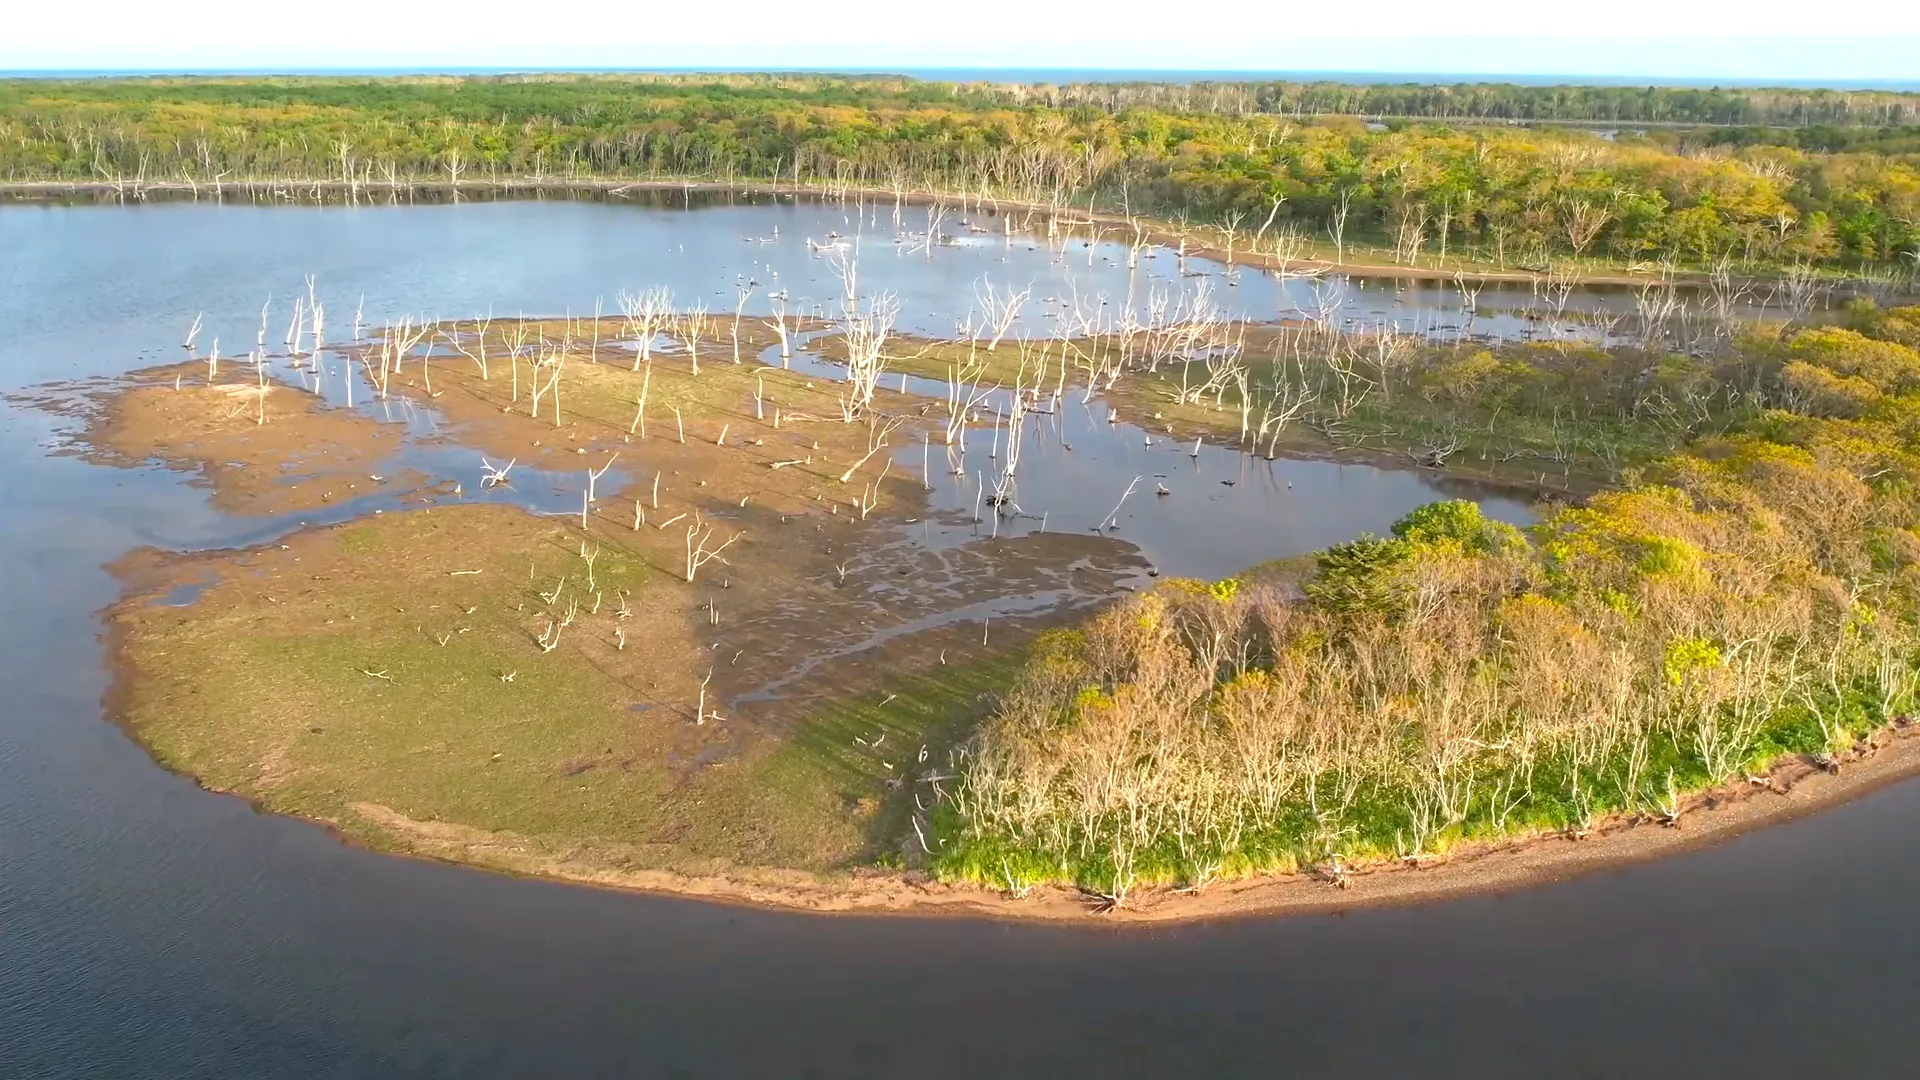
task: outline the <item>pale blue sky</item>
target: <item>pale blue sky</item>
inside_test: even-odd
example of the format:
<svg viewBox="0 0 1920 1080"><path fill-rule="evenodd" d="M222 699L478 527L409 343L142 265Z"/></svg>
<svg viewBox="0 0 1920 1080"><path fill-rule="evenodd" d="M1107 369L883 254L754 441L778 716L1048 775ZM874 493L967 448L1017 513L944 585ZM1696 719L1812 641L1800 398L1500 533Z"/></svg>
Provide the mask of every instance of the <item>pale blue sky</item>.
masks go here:
<svg viewBox="0 0 1920 1080"><path fill-rule="evenodd" d="M0 69L253 69L497 67L848 67L891 70L955 67L1121 68L1595 75L1753 80L1920 80L1920 1L1864 0L1822 8L1797 0L1613 0L1603 4L1510 0L1451 5L1422 0L1369 0L1348 4L1289 5L1271 0L1221 0L1200 4L1106 0L974 0L958 5L892 0L728 0L702 5L631 0L479 1L454 7L417 0L335 0L317 5L263 4L255 0L201 0L185 5L159 5L146 0L96 0L90 3L21 3L0 22ZM1832 24L1800 26L1809 15Z"/></svg>

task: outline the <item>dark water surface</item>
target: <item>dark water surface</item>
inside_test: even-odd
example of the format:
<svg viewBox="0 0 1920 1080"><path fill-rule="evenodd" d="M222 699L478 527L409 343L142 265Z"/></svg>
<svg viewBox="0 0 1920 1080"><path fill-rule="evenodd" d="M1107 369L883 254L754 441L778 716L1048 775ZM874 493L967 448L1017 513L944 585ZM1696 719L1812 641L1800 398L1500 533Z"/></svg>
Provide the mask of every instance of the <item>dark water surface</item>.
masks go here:
<svg viewBox="0 0 1920 1080"><path fill-rule="evenodd" d="M265 817L164 773L102 717L98 611L117 594L102 564L143 543L179 548L260 541L287 523L223 520L181 478L156 470L109 470L53 453L71 422L9 405L0 413L0 821L0 1077L367 1076L1373 1076L1915 1075L1920 1069L1920 941L1911 912L1920 891L1920 784L1901 784L1847 806L1697 853L1506 896L1397 909L1126 932L953 920L810 917L584 889L377 856L343 847L313 826ZM194 310L235 354L250 346L265 292L276 292L276 342L301 273L318 274L336 337L364 289L369 322L401 313L590 311L596 295L664 282L728 308L733 273L778 269L794 295L825 296L832 280L787 239L832 227L839 210L786 206L673 213L583 204L490 204L406 209L16 208L0 211L0 390L172 360ZM1282 461L1265 498L1300 498L1301 530L1266 522L1288 546L1336 529L1380 528L1421 479L1369 469L1338 482ZM863 271L932 329L1005 250L948 250L881 268L885 245ZM1212 485L1227 461L1119 444L1114 468L1159 467L1176 493L1122 525L1151 550L1173 542L1154 517ZM1035 488L1073 487L1066 457L1034 456ZM1198 556L1196 566L1238 558L1249 542L1237 532ZM1086 498L1096 517L1117 494L1105 472ZM1013 271L1047 281L1048 253L1035 251ZM782 245L746 245L779 218ZM937 487L935 502L957 511L965 492Z"/></svg>

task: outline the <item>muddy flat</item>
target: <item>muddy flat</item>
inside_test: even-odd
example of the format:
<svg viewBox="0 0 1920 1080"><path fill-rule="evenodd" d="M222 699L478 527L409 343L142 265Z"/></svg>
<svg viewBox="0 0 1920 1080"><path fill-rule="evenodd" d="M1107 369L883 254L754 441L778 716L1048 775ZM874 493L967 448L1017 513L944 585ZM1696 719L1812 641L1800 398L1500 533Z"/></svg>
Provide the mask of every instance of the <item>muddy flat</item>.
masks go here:
<svg viewBox="0 0 1920 1080"><path fill-rule="evenodd" d="M263 394L252 367L206 383L206 367L174 366L40 394L86 419L75 450L123 468L156 464L191 476L226 513L284 517L287 534L255 549L198 553L137 552L117 565L128 592L110 614L117 716L166 765L268 809L325 822L354 840L384 849L598 881L633 872L759 880L765 874L839 877L879 861L903 864L911 841L909 776L948 766L951 747L1010 675L1032 633L1068 621L1142 579L1143 564L1126 544L1092 535L979 536L974 522L930 514L923 483L894 470L886 438L903 440L920 418L884 394L871 418L847 422L829 385L797 372L731 362L731 350L709 343L717 362L692 370L570 358L558 385L535 401L526 361L515 374L451 360L389 380L385 396L344 358L279 359ZM300 528L306 514L374 490L393 498L333 525ZM349 375L361 379L352 409L340 393Z"/></svg>

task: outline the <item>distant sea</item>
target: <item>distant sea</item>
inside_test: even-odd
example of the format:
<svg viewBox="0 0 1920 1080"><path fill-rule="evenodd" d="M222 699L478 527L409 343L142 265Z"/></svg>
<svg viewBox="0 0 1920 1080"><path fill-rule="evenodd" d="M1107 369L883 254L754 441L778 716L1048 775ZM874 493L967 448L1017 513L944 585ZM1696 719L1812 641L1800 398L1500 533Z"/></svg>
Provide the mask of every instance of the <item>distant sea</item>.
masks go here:
<svg viewBox="0 0 1920 1080"><path fill-rule="evenodd" d="M290 75L372 77L406 75L495 75L525 73L732 74L769 72L834 75L897 75L930 81L1041 84L1146 82L1170 83L1291 81L1300 82L1332 82L1356 85L1401 84L1440 85L1485 83L1542 86L1780 87L1920 92L1920 79L1735 79L1680 76L1634 77L1554 74L1492 74L1445 72L1192 70L1066 68L905 68L892 71L862 68L727 69L723 68L583 68L450 67L432 68L193 69L173 71L149 69L0 70L0 78L98 78L167 75Z"/></svg>

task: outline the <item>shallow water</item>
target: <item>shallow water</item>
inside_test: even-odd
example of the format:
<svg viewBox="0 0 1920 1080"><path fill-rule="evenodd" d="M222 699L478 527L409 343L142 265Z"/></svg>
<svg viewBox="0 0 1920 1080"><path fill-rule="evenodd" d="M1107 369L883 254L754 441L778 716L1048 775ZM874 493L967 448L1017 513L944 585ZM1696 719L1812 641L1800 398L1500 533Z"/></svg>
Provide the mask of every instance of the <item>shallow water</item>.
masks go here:
<svg viewBox="0 0 1920 1080"><path fill-rule="evenodd" d="M1908 841L1920 785L1901 784L1852 805L1691 855L1519 893L1409 908L1130 932L965 921L808 917L582 889L383 857L342 847L315 826L265 817L164 773L102 717L98 612L117 592L101 565L144 543L176 548L262 542L289 523L224 519L175 473L101 468L55 452L71 420L0 406L0 611L0 1046L0 1076L432 1076L1327 1075L1906 1075L1915 1059L1920 943L1907 912L1920 884L1920 846ZM377 210L179 207L0 210L0 389L169 361L195 309L236 353L252 342L265 290L287 296L315 272L337 327L364 288L368 322L402 313L590 311L595 297L670 280L683 295L727 288L770 208L658 212L591 204L485 204ZM1170 496L1136 492L1118 530L1170 573L1212 574L1386 523L1429 477L1312 463L1260 463L1132 443L1070 400L1059 447L1022 460L1020 499L1058 528L1088 529L1119 495L1116 475L1165 473ZM863 272L868 281L928 300L966 289L996 254L941 250ZM971 490L935 479L935 500L954 538L970 534ZM830 226L817 208L780 207L783 234ZM810 268L803 248L780 270L797 297Z"/></svg>

